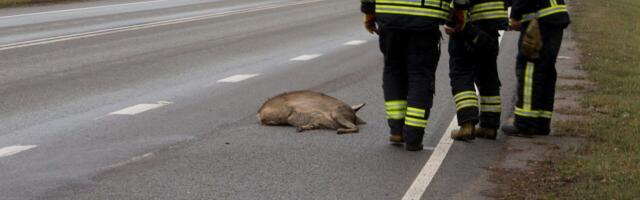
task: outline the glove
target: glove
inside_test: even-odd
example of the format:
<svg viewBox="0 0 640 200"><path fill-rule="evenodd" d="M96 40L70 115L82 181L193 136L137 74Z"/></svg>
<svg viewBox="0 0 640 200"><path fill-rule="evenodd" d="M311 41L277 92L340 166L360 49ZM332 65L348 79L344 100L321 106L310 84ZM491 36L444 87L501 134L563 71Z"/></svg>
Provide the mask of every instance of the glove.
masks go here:
<svg viewBox="0 0 640 200"><path fill-rule="evenodd" d="M467 11L462 9L456 9L450 14L449 18L445 24L444 28L446 33L450 35L451 35L457 32L464 30L466 23L466 21Z"/></svg>
<svg viewBox="0 0 640 200"><path fill-rule="evenodd" d="M366 14L364 18L364 25L367 31L372 34L376 33L377 35L378 31L375 21L375 14Z"/></svg>

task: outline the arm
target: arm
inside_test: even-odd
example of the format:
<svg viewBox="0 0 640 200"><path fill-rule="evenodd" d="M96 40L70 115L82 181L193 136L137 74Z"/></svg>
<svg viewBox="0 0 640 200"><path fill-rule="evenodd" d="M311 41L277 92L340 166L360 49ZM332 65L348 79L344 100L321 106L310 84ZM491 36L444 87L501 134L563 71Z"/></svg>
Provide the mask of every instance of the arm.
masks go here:
<svg viewBox="0 0 640 200"><path fill-rule="evenodd" d="M361 0L361 13L362 11L365 15L366 14L364 18L364 25L367 31L372 34L374 33L378 33L378 30L375 21L375 0Z"/></svg>

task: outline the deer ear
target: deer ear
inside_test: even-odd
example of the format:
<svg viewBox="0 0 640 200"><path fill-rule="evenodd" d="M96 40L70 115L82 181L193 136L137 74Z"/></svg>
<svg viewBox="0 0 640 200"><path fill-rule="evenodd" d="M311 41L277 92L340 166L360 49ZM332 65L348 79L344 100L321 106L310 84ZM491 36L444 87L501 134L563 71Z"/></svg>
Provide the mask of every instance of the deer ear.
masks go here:
<svg viewBox="0 0 640 200"><path fill-rule="evenodd" d="M356 112L360 110L360 109L366 105L366 103L363 103L355 105L352 106L352 110L354 110Z"/></svg>

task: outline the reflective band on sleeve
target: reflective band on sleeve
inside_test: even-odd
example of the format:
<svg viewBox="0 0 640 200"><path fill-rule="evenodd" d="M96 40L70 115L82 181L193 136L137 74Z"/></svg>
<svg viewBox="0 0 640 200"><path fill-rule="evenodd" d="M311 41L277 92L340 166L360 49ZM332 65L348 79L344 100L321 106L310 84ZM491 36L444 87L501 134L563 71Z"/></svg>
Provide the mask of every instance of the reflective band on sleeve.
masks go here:
<svg viewBox="0 0 640 200"><path fill-rule="evenodd" d="M426 128L428 125L428 120L419 119L410 117L406 117L405 121L405 125L411 126L413 127Z"/></svg>
<svg viewBox="0 0 640 200"><path fill-rule="evenodd" d="M412 107L408 107L407 110L406 115L409 116L415 117L424 118L426 113L426 110Z"/></svg>
<svg viewBox="0 0 640 200"><path fill-rule="evenodd" d="M386 14L390 14L411 15L416 16L431 17L441 19L445 19L449 16L447 11L430 8L409 7L407 6L385 5L376 5L376 13Z"/></svg>
<svg viewBox="0 0 640 200"><path fill-rule="evenodd" d="M525 14L523 17L522 21L525 22L530 21L536 18L536 17L540 18L559 13L568 12L566 5L558 5L556 6L552 6L541 10L537 12Z"/></svg>

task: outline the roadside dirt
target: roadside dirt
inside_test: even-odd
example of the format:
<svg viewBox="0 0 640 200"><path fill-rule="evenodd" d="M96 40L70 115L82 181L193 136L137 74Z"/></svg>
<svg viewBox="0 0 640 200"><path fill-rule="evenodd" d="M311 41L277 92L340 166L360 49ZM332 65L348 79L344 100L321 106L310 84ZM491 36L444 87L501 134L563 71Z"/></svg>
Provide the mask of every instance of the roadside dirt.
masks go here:
<svg viewBox="0 0 640 200"><path fill-rule="evenodd" d="M576 121L585 120L584 116L588 115L589 108L585 108L581 105L580 100L585 92L594 89L594 84L587 80L587 74L580 67L580 53L571 32L568 28L565 32L563 44L557 62L558 77L555 106L553 121L553 129L550 136L540 136L533 138L509 137L506 142L503 152L498 161L487 169L492 172L488 179L495 187L482 192L486 197L497 199L538 199L557 188L567 184L571 184L571 180L564 180L555 170L554 165L557 161L559 156L567 152L577 152L587 141L580 134L565 127L557 125L567 121Z"/></svg>

